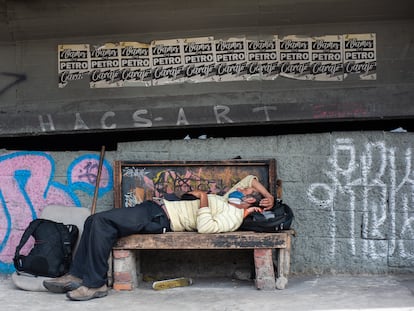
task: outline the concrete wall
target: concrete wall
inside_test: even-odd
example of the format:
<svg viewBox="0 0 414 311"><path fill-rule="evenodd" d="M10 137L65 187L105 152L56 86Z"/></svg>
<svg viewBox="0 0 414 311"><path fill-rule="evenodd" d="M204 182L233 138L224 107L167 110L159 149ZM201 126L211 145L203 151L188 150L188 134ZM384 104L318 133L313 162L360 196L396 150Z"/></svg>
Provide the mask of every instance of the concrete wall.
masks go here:
<svg viewBox="0 0 414 311"><path fill-rule="evenodd" d="M409 133L358 132L335 133L246 138L169 141L129 143L119 145L118 154L119 159L144 160L211 160L227 159L239 156L245 159L254 158L276 158L278 177L284 181L284 201L292 207L296 216L294 227L297 232L292 255L292 271L296 273L379 273L411 271L414 269L414 214L413 187L414 181L413 160L414 135ZM205 254L199 254L200 259L193 253L184 259L173 253L172 258L188 265L194 271L206 271ZM243 262L240 255L239 260L229 259L230 265L222 265L218 268L230 275L249 265L248 259ZM145 268L150 269L154 266L159 270L164 265L159 264L152 252ZM153 268L152 273L158 273Z"/></svg>
<svg viewBox="0 0 414 311"><path fill-rule="evenodd" d="M148 128L223 127L230 125L252 125L355 120L414 118L413 24L412 1L359 1L341 0L332 5L331 0L275 1L193 1L191 9L186 1L159 0L144 4L129 0L105 2L94 0L75 2L41 0L32 2L0 0L0 136L24 136L48 134L108 131L108 125L116 125L112 130L133 129ZM279 177L284 180L285 200L296 212L295 228L298 232L294 245L292 268L296 273L357 272L381 273L414 270L413 227L413 178L411 153L413 146L413 135L370 132L277 136L248 138L166 141L150 141L120 144L117 151L107 152L97 211L111 208L113 204L112 159L151 160L199 160L226 159L238 156L245 158L277 158ZM377 47L377 79L372 81L350 79L340 82L301 81L292 79L168 85L157 87L91 89L86 80L58 89L57 44L93 44L126 41L150 42L154 40L203 36L266 35L272 34L316 36L375 32ZM64 205L91 206L98 155L90 152L13 152L1 150L0 158L0 274L13 271L12 260L14 249L25 227L47 204L60 203ZM252 266L247 257L241 254L227 254L221 265L209 270L205 268L209 257L213 266L221 257L190 252L187 256L172 253L167 258L156 260L158 254L148 254L142 265L152 273L173 267L202 274L214 272L232 274ZM216 105L228 106L230 112L225 119L217 118ZM134 121L134 112L147 109L144 123ZM188 123L182 122L182 110L186 113ZM169 118L157 124L165 113Z"/></svg>
<svg viewBox="0 0 414 311"><path fill-rule="evenodd" d="M119 144L117 151L106 153L97 211L113 208L112 160L222 160L240 156L244 159L273 158L277 159L277 174L283 181L284 201L292 207L295 213L294 227L298 234L293 243L292 268L293 273L380 273L414 271L414 161L413 157L414 137L411 133L357 132L222 139L215 138L168 141L149 141ZM3 152L0 158L0 206L0 274L13 272L12 261L14 250L25 227L46 205L57 203L67 206L91 206L99 154L84 152ZM152 275L174 276L191 274L205 276L218 275L227 276L248 275L251 267L251 256L246 252L215 252L191 251L181 252L143 252L142 273Z"/></svg>
<svg viewBox="0 0 414 311"><path fill-rule="evenodd" d="M335 23L323 22L306 25L271 25L258 27L194 29L190 26L181 31L169 31L149 33L135 33L139 28L126 29L122 32L96 36L83 34L90 24L88 19L79 25L74 23L73 31L82 29L82 36L57 35L44 38L0 43L0 109L0 136L31 135L91 132L190 127L199 126L220 127L230 125L241 125L303 123L350 120L377 120L399 118L413 119L414 108L411 104L414 97L413 53L414 23L412 19L345 23ZM64 88L58 88L58 75L57 48L59 44L84 44L99 45L104 43L128 41L149 42L153 40L210 36L220 38L229 36L290 35L316 36L353 34L376 33L377 80L362 80L355 77L339 81L305 81L280 77L273 81L242 81L207 83L179 83L170 85L147 87L91 88L87 79L74 82ZM45 21L38 21L42 25L51 23L48 31L57 27L53 23L56 11L45 12ZM30 13L16 23L29 32L32 21ZM63 9L59 13L69 18ZM335 9L336 15L341 15L342 11ZM171 7L171 1L164 1ZM322 5L321 12L326 9Z"/></svg>
<svg viewBox="0 0 414 311"><path fill-rule="evenodd" d="M18 152L1 150L0 157L0 273L11 273L14 269L12 261L16 247L24 230L32 219L39 218L44 207L48 205L79 206L91 207L94 193L99 159L99 154L88 152L66 152L54 153L23 151ZM97 211L112 208L113 204L112 194L113 186L112 159L111 154L107 152L103 166L99 193ZM26 249L32 244L28 243Z"/></svg>

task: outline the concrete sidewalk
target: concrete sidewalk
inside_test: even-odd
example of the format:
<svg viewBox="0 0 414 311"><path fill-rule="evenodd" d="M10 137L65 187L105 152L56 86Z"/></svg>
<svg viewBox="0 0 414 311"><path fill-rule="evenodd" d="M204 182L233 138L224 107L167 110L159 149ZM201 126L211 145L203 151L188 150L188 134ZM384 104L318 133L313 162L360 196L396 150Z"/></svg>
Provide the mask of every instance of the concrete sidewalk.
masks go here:
<svg viewBox="0 0 414 311"><path fill-rule="evenodd" d="M69 301L64 294L55 294L47 292L32 292L16 289L10 277L0 280L0 310L33 311L45 311L49 310L68 311L85 311L92 310L96 311L117 310L121 311L138 310L150 311L175 310L191 311L196 310L233 311L246 310L251 311L284 310L288 311L319 310L372 310L385 311L394 310L405 311L409 310L414 311L414 273L405 275L371 276L317 276L307 277L299 276L291 277L286 290L266 291L259 291L254 288L253 282L239 281L227 279L223 280L201 280L195 279L193 286L154 291L151 287L151 283L146 283L138 289L128 292L120 292L111 290L108 296L103 298L82 302Z"/></svg>

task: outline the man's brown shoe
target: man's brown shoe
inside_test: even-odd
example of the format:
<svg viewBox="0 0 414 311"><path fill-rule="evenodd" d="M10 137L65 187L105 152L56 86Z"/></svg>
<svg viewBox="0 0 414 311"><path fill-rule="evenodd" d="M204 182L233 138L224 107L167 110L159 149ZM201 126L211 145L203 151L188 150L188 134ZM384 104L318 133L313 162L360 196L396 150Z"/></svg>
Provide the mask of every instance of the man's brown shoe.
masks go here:
<svg viewBox="0 0 414 311"><path fill-rule="evenodd" d="M70 300L83 301L84 301L96 298L101 298L107 296L108 292L108 288L106 284L101 287L97 288L90 288L83 286L81 286L75 290L67 292L66 295Z"/></svg>
<svg viewBox="0 0 414 311"><path fill-rule="evenodd" d="M82 280L81 279L69 274L62 275L64 276L43 281L43 286L51 292L56 293L66 293L66 292L74 290L81 286L82 282Z"/></svg>

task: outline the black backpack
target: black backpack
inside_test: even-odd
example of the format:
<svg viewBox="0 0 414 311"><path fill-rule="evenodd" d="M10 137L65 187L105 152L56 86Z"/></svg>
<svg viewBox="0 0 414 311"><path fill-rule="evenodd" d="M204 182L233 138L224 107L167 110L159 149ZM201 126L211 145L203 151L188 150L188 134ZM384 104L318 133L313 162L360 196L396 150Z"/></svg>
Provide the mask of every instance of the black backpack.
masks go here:
<svg viewBox="0 0 414 311"><path fill-rule="evenodd" d="M265 211L262 213L258 212L254 212L250 214L244 219L242 224L239 230L245 231L268 232L278 232L282 230L286 230L290 229L294 216L292 209L288 205L284 203L280 200L277 200L274 206L271 210Z"/></svg>
<svg viewBox="0 0 414 311"><path fill-rule="evenodd" d="M79 231L76 225L67 225L50 220L44 219L35 219L29 225L23 234L19 244L16 248L16 251L13 260L17 272L24 272L35 276L58 277L63 275L68 272L72 259L72 253L78 237ZM20 250L26 243L30 236L34 236L35 243L29 254L26 256L20 254Z"/></svg>

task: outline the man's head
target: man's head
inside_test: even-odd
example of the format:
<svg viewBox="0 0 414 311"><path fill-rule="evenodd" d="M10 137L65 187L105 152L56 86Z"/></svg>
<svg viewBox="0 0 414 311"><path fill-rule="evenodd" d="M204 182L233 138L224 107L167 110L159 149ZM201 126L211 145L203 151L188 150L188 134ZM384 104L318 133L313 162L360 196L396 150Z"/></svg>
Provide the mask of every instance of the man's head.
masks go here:
<svg viewBox="0 0 414 311"><path fill-rule="evenodd" d="M253 206L259 206L260 201L264 198L262 194L255 190L254 191L244 196L243 201L248 203Z"/></svg>

